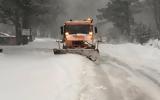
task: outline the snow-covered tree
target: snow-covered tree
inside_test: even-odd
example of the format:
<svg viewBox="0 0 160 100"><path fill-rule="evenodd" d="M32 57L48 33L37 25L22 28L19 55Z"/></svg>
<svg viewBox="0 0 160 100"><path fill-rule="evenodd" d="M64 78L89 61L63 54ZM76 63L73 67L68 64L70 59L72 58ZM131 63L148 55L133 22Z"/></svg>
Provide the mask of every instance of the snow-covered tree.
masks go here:
<svg viewBox="0 0 160 100"><path fill-rule="evenodd" d="M45 24L45 22L50 22L48 21L49 19L45 16L52 16L53 20L54 21L59 13L60 12L59 1L57 0L23 0L0 0L0 22L2 23L13 24L15 27L16 34L17 40L17 44L21 44L22 40L22 28L32 28L30 27L39 25L40 22Z"/></svg>
<svg viewBox="0 0 160 100"><path fill-rule="evenodd" d="M110 22L112 22L115 27L119 29L121 34L126 35L124 36L128 37L130 36L131 26L132 25L134 24L134 20L131 7L134 6L137 1L138 0L110 0L107 4L105 8L98 9L98 12L101 14L96 17L101 20L102 19L104 19Z"/></svg>

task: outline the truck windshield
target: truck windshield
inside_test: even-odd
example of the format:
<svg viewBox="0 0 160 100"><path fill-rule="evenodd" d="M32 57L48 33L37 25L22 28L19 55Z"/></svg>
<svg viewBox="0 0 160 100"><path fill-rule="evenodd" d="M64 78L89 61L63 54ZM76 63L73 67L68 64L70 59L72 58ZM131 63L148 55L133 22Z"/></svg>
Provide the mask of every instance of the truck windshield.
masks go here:
<svg viewBox="0 0 160 100"><path fill-rule="evenodd" d="M66 25L65 28L65 32L69 32L71 34L78 34L76 33L88 34L91 30L91 26L89 25Z"/></svg>

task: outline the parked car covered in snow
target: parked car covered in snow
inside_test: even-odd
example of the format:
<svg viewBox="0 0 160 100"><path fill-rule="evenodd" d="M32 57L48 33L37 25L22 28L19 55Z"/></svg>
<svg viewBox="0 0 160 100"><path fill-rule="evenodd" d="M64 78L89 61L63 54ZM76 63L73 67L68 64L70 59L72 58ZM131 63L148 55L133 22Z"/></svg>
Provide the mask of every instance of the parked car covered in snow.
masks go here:
<svg viewBox="0 0 160 100"><path fill-rule="evenodd" d="M7 33L0 32L0 45L16 45L16 36L7 34Z"/></svg>

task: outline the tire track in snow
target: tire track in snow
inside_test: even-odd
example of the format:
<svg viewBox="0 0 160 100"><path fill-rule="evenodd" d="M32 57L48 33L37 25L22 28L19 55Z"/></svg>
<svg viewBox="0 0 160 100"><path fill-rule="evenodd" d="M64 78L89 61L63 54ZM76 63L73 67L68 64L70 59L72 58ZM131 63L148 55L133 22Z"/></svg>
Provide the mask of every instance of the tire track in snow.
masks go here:
<svg viewBox="0 0 160 100"><path fill-rule="evenodd" d="M152 76L150 75L146 72L142 70L137 70L140 74L151 80L153 82L158 86L160 87L160 82Z"/></svg>
<svg viewBox="0 0 160 100"><path fill-rule="evenodd" d="M152 68L150 68L146 66L147 67L143 66L142 65L143 69L144 69L149 73L154 74L152 75L157 76L158 79L156 80L160 80L160 72L159 72L156 70ZM159 83L160 83L160 82L159 81Z"/></svg>
<svg viewBox="0 0 160 100"><path fill-rule="evenodd" d="M92 62L88 60L87 60L85 61L84 61L81 78L81 91L79 95L79 100L122 100L122 96L117 93L117 91L115 91L106 73L102 70L101 66L97 65Z"/></svg>
<svg viewBox="0 0 160 100"><path fill-rule="evenodd" d="M128 72L128 71L123 68L119 67L112 62L105 62L105 65L103 69L106 71L104 72L108 72L108 76L110 81L113 86L113 88L121 98L117 99L120 100L154 100L151 97L140 88L130 81L128 80L131 76Z"/></svg>
<svg viewBox="0 0 160 100"><path fill-rule="evenodd" d="M156 73L160 78L160 72L157 71L157 70L147 67L142 66L144 67L142 68L148 69L150 71Z"/></svg>
<svg viewBox="0 0 160 100"><path fill-rule="evenodd" d="M108 60L112 61L113 62L119 64L117 65L121 65L121 67L123 67L128 70L128 71L133 73L134 75L139 76L139 75L145 77L151 81L156 85L159 87L160 87L160 82L156 79L150 75L146 72L141 70L134 69L131 67L130 66L130 65L124 62L123 62L116 58L109 55L105 56L105 58L110 58ZM146 69L145 68L145 70L146 70Z"/></svg>
<svg viewBox="0 0 160 100"><path fill-rule="evenodd" d="M106 56L101 56L101 64L103 64L106 66L102 69L106 70L107 73L108 71L108 76L111 81L112 85L113 83L115 87L114 88L118 90L116 91L120 91L120 94L125 98L123 99L118 99L121 100L155 100L159 100L159 96L158 94L160 89L159 88L159 82L157 82L153 79L149 79L152 78L149 76L148 78L148 72L147 75L143 73L140 73L138 70L134 69L126 63L116 58L109 55L104 55ZM136 80L140 82L139 85L136 81ZM141 85L144 84L145 84L145 86ZM154 84L152 88L152 84ZM148 91L152 91L151 93ZM146 87L151 86L148 88ZM147 81L148 80L150 81ZM150 83L151 81L151 84ZM119 86L121 87L118 87Z"/></svg>

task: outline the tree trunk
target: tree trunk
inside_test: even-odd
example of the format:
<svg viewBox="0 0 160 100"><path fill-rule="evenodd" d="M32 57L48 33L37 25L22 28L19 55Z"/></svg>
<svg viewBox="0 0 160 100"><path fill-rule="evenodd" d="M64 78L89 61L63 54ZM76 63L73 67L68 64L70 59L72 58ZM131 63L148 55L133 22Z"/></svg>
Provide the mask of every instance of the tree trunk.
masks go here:
<svg viewBox="0 0 160 100"><path fill-rule="evenodd" d="M17 45L21 45L22 43L22 29L21 31L22 28L21 27L20 18L17 16L15 23L15 27L16 35L16 43Z"/></svg>
<svg viewBox="0 0 160 100"><path fill-rule="evenodd" d="M23 15L22 21L23 25L22 24L22 28L26 29L30 29L31 27L29 17L26 13L24 17Z"/></svg>
<svg viewBox="0 0 160 100"><path fill-rule="evenodd" d="M158 0L154 0L153 3L153 7L155 20L158 32L160 33L160 1ZM160 37L160 34L158 34L159 36L157 37Z"/></svg>

